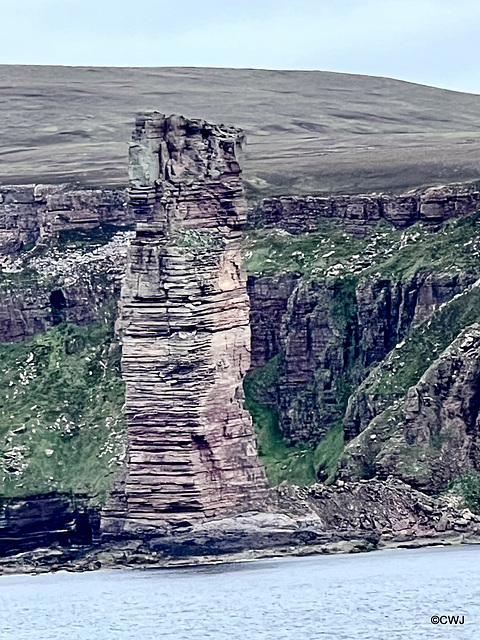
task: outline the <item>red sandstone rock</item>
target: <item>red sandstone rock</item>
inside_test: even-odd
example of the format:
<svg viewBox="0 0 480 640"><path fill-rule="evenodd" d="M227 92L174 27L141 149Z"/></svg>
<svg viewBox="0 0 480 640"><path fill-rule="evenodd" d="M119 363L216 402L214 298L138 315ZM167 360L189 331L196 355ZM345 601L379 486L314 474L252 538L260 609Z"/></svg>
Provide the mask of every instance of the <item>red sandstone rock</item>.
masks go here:
<svg viewBox="0 0 480 640"><path fill-rule="evenodd" d="M475 185L452 184L398 195L373 194L320 197L314 196L284 196L264 199L250 214L251 223L270 228L281 228L293 234L298 234L316 231L320 220L326 218L338 219L348 232L358 236L368 235L369 229L381 219L385 219L397 228L405 228L420 220L429 227L437 225L451 218L471 214L478 209L480 202L480 192Z"/></svg>
<svg viewBox="0 0 480 640"><path fill-rule="evenodd" d="M59 231L92 229L102 224L125 226L134 223L131 211L125 206L126 198L125 189L81 189L72 185L62 185L0 186L0 256L15 253L27 246L33 245L39 238L44 239Z"/></svg>
<svg viewBox="0 0 480 640"><path fill-rule="evenodd" d="M249 305L245 277L240 258L240 229L247 215L237 155L243 139L238 129L211 126L203 121L154 114L138 120L131 150L131 204L137 218L136 237L131 245L122 297L121 325L123 334L122 370L125 382L129 456L123 481L104 512L102 524L104 534L146 534L160 530L169 522L201 519L243 509L262 498L266 488L265 472L258 462L250 417L243 407L242 379L250 364Z"/></svg>

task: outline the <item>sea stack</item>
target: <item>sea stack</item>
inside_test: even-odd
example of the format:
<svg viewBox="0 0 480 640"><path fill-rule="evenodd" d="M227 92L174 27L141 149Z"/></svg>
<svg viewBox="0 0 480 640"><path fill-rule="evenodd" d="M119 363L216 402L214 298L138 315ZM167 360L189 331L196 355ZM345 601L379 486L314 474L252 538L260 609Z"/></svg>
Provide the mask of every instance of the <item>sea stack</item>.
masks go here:
<svg viewBox="0 0 480 640"><path fill-rule="evenodd" d="M128 450L124 470L102 515L103 535L154 535L167 527L247 510L264 498L267 486L264 471L258 460L250 415L244 408L242 380L250 365L249 301L240 253L241 230L247 216L239 159L244 136L239 129L155 113L138 117L130 151L130 180L129 201L136 219L136 234L129 250L126 275L122 289L119 328L123 342L122 374L126 384L126 414L128 426Z"/></svg>

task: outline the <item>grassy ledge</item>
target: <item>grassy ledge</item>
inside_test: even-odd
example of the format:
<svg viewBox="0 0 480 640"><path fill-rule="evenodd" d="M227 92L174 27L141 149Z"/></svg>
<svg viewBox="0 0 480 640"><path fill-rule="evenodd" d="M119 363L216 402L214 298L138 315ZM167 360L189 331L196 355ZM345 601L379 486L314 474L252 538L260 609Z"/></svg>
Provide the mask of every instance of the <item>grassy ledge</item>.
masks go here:
<svg viewBox="0 0 480 640"><path fill-rule="evenodd" d="M370 232L367 238L357 238L347 233L338 221L321 219L316 232L298 235L293 235L281 229L258 229L247 232L244 237L243 250L246 267L249 275L275 275L298 272L313 278L343 278L354 273L363 277L390 278L399 281L409 280L422 271L457 273L470 269L478 270L480 265L480 212L450 220L437 232L428 232L418 223L404 230L398 230L381 220Z"/></svg>

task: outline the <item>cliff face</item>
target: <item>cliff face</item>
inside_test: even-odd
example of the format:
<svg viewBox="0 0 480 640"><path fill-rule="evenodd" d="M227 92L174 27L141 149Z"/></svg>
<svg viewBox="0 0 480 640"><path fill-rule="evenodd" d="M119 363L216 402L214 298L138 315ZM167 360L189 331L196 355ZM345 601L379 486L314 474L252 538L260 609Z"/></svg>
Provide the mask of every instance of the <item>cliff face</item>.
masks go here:
<svg viewBox="0 0 480 640"><path fill-rule="evenodd" d="M81 245L68 241L61 246L52 241L49 248L35 249L29 255L21 256L11 262L0 278L0 343L24 340L64 322L69 322L79 325L88 325L101 320L105 306L115 306L119 297L121 284L125 272L127 246L131 236L131 232L119 231L101 243L85 242Z"/></svg>
<svg viewBox="0 0 480 640"><path fill-rule="evenodd" d="M137 146L132 149L132 185L129 208L123 205L124 192L88 191L64 187L5 187L2 206L6 221L1 247L3 271L0 282L0 341L22 341L37 333L69 323L88 325L103 318L105 305L115 308L126 266L126 251L134 233L124 229L136 215L137 231L131 250L121 319L125 340L124 375L128 380L132 435L130 445L133 473L123 478L104 516L105 531L142 531L165 516L165 520L195 519L232 509L252 478L262 488L263 472L256 466L252 436L245 418L240 381L249 364L248 302L239 261L239 230L246 218L234 147L221 146L223 132L178 120L160 131L139 123ZM313 215L307 199L297 199L296 213L251 230L246 249L251 332L252 368L259 371L275 362L273 378L256 393L257 400L271 410L273 440L265 442L258 424L261 456L277 446L275 464L282 472L273 482L285 479L301 483L333 477L343 441L361 444L361 463L342 462L342 478L396 475L427 491L443 473L438 468L427 482L422 472L407 476L401 457L390 452L384 469L377 448L362 434L376 417L404 397L426 370L416 365L406 384L392 385L403 363L399 346L431 325L440 324L423 358L429 366L465 327L479 320L477 302L462 303L480 274L475 209L476 189L456 186L429 190L420 195L382 197L382 215L352 217L354 209L377 197L349 197L351 218ZM5 416L15 414L15 426L5 426L5 479L21 494L29 452L29 407L10 408L16 393L4 406ZM153 446L150 427L169 434L170 441ZM153 472L164 489L153 502L149 490ZM52 470L52 480L42 491L70 485L55 480L63 474ZM225 448L219 424L238 449ZM51 403L61 421L65 412L52 394ZM120 459L117 444L108 454L114 467ZM69 361L69 338L58 366ZM333 436L335 445L326 458L322 452ZM284 453L293 460L297 476L285 462ZM418 211L402 219L392 211ZM208 401L198 402L205 388L211 389ZM178 387L191 389L179 402ZM68 413L67 424L84 423ZM169 431L172 415L181 427ZM52 448L42 430L42 447ZM13 464L21 447L23 464ZM142 357L147 350L154 354L149 362ZM129 520L129 508L141 514ZM23 380L13 381L22 394ZM349 444L344 460L353 458ZM418 349L404 359L413 362ZM350 221L363 225L360 233ZM248 500L256 503L256 489ZM175 402L188 411L176 411Z"/></svg>
<svg viewBox="0 0 480 640"><path fill-rule="evenodd" d="M51 545L90 544L98 528L98 514L88 507L88 497L81 498L63 494L46 494L17 499L11 499L4 501L0 504L0 556L38 547L47 547Z"/></svg>
<svg viewBox="0 0 480 640"><path fill-rule="evenodd" d="M247 404L256 422L260 456L273 483L345 480L373 479L368 493L362 483L325 491L328 505L315 493L330 529L337 520L350 525L345 493L361 504L352 525L355 529L384 498L383 480L393 475L407 483L393 519L384 510L382 530L399 530L408 501L408 485L430 493L469 482L472 505L480 472L478 448L478 325L480 318L480 240L478 236L480 193L475 186L441 187L394 196L283 197L266 200L250 213L250 228L243 242L249 275L247 284L239 255L246 214L238 156L243 138L239 130L157 114L138 120L131 152L131 185L126 206L126 191L45 185L0 188L0 343L0 360L5 401L0 402L1 496L14 501L5 507L2 526L13 550L22 536L47 541L73 539L75 505L65 506L63 495L84 494L98 506L108 492L124 456L122 420L123 385L117 374L119 351L116 337L106 326L106 316L115 316L122 280L121 312L116 324L123 341L122 374L127 385L128 454L101 521L104 536L146 536L183 526L187 544L192 526L201 531L206 519L260 507L266 495L265 473L258 461L250 417L244 408L243 377L252 368L246 388ZM410 512L409 528L425 529ZM21 496L42 493L37 505Z"/></svg>
<svg viewBox="0 0 480 640"><path fill-rule="evenodd" d="M269 228L281 228L293 234L300 234L315 231L322 219L333 219L341 223L352 234L366 236L380 220L385 220L397 228L405 228L419 221L433 229L443 222L452 218L472 214L480 205L480 191L476 185L449 185L410 192L402 195L371 195L319 197L313 196L288 196L264 199L250 214L250 222Z"/></svg>
<svg viewBox="0 0 480 640"><path fill-rule="evenodd" d="M54 543L91 542L91 521L99 518L94 512L111 488L111 480L124 453L123 386L119 372L120 349L113 333L116 308L126 264L126 249L133 233L128 229L132 220L131 212L125 205L125 189L80 189L71 185L30 185L22 187L0 187L0 210L0 552L7 553L24 548Z"/></svg>
<svg viewBox="0 0 480 640"><path fill-rule="evenodd" d="M463 291L475 281L475 276L466 273L455 276L439 273L419 273L406 282L390 278L377 278L357 281L347 280L330 281L304 278L300 274L275 278L269 276L249 277L249 290L251 305L252 343L252 367L262 367L272 357L281 355L278 378L273 394L278 413L281 433L291 442L309 442L316 446L332 424L343 420L348 398L373 367L384 359L394 346L403 339L412 325L427 320L441 304ZM358 434L360 417L350 406L345 423L345 438L350 439Z"/></svg>
<svg viewBox="0 0 480 640"><path fill-rule="evenodd" d="M39 185L0 186L0 256L12 254L33 246L37 241L45 239L52 234L61 231L67 231L91 229L106 224L118 226L129 225L133 223L131 212L126 206L126 194L124 189L80 189L70 185Z"/></svg>
<svg viewBox="0 0 480 640"><path fill-rule="evenodd" d="M448 415L440 408L428 419L422 414L418 422L431 434L413 437L399 409L426 371L469 325L480 322L480 254L478 189L474 186L453 185L399 197L287 198L266 201L253 214L245 245L251 303L252 343L252 371L248 388L260 436L260 453L275 479L306 481L299 471L300 459L309 470L309 480L335 481L338 460L341 480L397 477L425 492L442 491L454 486L474 504L478 470L474 452L476 440L463 417L457 425L457 417L466 411L456 399L459 392L436 381L428 393L441 403L451 394ZM470 382L463 381L467 404L475 404L473 388L478 384L474 354L468 367Z"/></svg>
<svg viewBox="0 0 480 640"><path fill-rule="evenodd" d="M347 446L341 461L340 476L353 477L367 473L383 478L392 475L427 493L436 493L446 488L451 482L472 470L480 471L480 428L478 418L480 403L480 325L475 324L463 331L431 365L416 384L409 388L405 398L391 404L390 408L380 413L366 425L359 435Z"/></svg>
<svg viewBox="0 0 480 640"><path fill-rule="evenodd" d="M240 231L246 215L238 156L243 138L238 130L212 126L204 122L154 114L138 121L131 151L131 204L137 218L136 235L130 248L126 278L122 289L120 322L123 336L122 372L126 385L126 406L129 451L124 480L104 512L102 526L105 534L156 532L170 522L197 519L237 510L259 499L265 490L265 476L257 460L251 419L243 407L242 379L250 364L249 308L245 277L240 258Z"/></svg>
<svg viewBox="0 0 480 640"><path fill-rule="evenodd" d="M21 341L62 321L83 325L98 321L104 304L118 297L125 268L126 246L131 238L128 230L133 220L131 211L125 204L125 189L78 189L70 185L31 185L22 187L0 187L0 342Z"/></svg>

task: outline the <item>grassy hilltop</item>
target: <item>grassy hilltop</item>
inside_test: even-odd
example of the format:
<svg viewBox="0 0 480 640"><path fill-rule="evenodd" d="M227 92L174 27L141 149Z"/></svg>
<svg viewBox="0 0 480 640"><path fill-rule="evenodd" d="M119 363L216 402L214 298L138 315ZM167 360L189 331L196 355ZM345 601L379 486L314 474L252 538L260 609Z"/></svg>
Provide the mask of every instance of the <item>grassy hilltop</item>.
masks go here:
<svg viewBox="0 0 480 640"><path fill-rule="evenodd" d="M127 151L135 116L138 112L155 110L241 126L247 134L244 174L250 199L278 193L347 192L398 190L423 185L476 179L480 169L480 96L438 89L390 79L316 71L274 71L243 69L177 68L82 68L35 66L0 66L2 160L0 171L0 182L12 184L47 182L74 182L107 186L127 183Z"/></svg>

